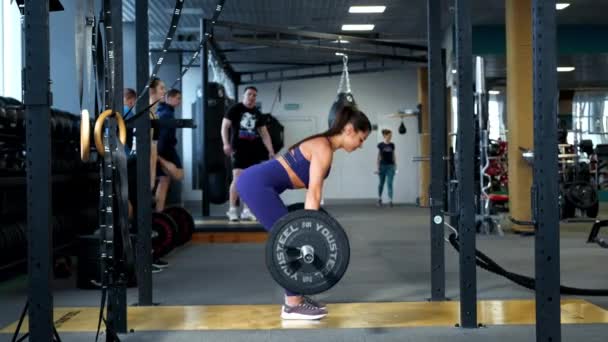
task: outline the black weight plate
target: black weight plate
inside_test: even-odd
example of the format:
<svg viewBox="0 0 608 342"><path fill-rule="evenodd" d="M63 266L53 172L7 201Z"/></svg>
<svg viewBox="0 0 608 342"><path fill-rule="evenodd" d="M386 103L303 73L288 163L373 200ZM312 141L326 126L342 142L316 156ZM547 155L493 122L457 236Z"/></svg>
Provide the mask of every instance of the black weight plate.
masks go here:
<svg viewBox="0 0 608 342"><path fill-rule="evenodd" d="M0 264L5 264L7 259L8 259L9 254L7 254L8 248L8 238L7 238L5 233L6 227L6 225L2 225L2 227L0 227Z"/></svg>
<svg viewBox="0 0 608 342"><path fill-rule="evenodd" d="M287 214L276 222L271 231L266 247L266 265L275 281L289 291L300 294L316 294L327 290L334 286L343 276L348 266L350 255L350 248L347 235L337 221L327 214L319 211L309 210L299 210ZM304 262L300 256L300 247L310 245L314 250L314 260L311 264Z"/></svg>
<svg viewBox="0 0 608 342"><path fill-rule="evenodd" d="M298 210L304 210L305 204L302 202L296 202L298 203L294 203L288 206L287 205L288 212L292 212ZM320 207L319 210L320 211L324 213L328 214L328 213L324 208Z"/></svg>
<svg viewBox="0 0 608 342"><path fill-rule="evenodd" d="M596 191L590 183L584 182L577 182L569 186L566 191L566 198L576 207L584 210L590 208L595 205L598 201L598 197Z"/></svg>
<svg viewBox="0 0 608 342"><path fill-rule="evenodd" d="M175 232L177 231L177 226L171 217L163 213L154 212L152 215L152 242L153 254L155 258L159 258L168 254L175 246L174 241Z"/></svg>
<svg viewBox="0 0 608 342"><path fill-rule="evenodd" d="M194 231L195 225L194 220L191 214L184 208L175 206L166 208L163 212L168 215L174 220L177 225L178 229L178 234L176 238L176 245L180 246L191 240Z"/></svg>

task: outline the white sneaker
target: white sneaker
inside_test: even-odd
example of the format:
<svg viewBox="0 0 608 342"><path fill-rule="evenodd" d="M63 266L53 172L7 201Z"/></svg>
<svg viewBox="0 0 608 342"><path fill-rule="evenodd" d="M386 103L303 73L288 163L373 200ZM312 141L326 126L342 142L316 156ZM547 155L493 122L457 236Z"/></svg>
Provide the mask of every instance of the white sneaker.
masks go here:
<svg viewBox="0 0 608 342"><path fill-rule="evenodd" d="M232 221L237 221L239 220L238 215L237 208L233 207L232 206L226 214L229 220Z"/></svg>
<svg viewBox="0 0 608 342"><path fill-rule="evenodd" d="M247 220L256 221L257 219L249 209L250 208L244 208L240 216L241 220Z"/></svg>

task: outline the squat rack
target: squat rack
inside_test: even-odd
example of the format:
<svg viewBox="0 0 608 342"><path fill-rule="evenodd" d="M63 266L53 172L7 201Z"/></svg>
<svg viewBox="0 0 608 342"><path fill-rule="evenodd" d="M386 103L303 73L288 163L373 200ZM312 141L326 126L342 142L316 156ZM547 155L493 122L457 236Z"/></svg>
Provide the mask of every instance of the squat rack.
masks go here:
<svg viewBox="0 0 608 342"><path fill-rule="evenodd" d="M27 121L28 235L37 239L28 239L28 271L29 331L33 340L53 340L53 300L51 292L51 271L50 266L52 242L50 164L50 109L53 97L50 92L49 1L29 2L24 12L25 42L24 101ZM533 0L534 60L534 100L535 150L533 200L535 235L537 335L537 341L560 341L559 246L559 230L557 192L557 153L552 142L556 141L556 102L557 98L555 28L555 0ZM473 259L475 246L472 173L470 167L473 156L473 145L465 143L466 134L459 139L459 154L460 224L460 236L462 243L461 264L461 297L462 327L473 328L477 326L475 268ZM459 125L460 129L472 123L472 87L463 85L472 85L470 0L456 0L457 45L459 84L459 116L464 125ZM434 118L443 117L444 100L442 83L438 77L441 73L441 60L439 56L440 24L435 14L439 8L440 0L428 0L429 51L431 114ZM435 219L443 206L443 171L441 167L433 174L432 197L432 267L432 299L442 299L444 295L444 283L443 242L439 242L439 224ZM147 16L138 14L137 31L138 89L147 79L147 55L143 59L147 46ZM432 151L431 164L445 166L442 150L445 129L441 125L432 125L432 141L442 145ZM136 5L139 14L147 10L147 1L137 0ZM144 228L149 218L138 211L138 223ZM146 134L150 121L141 119L141 130ZM146 195L145 187L139 187L138 198L145 201ZM200 61L207 62L206 43ZM207 32L203 21L200 31ZM138 167L146 166L138 159ZM138 244L138 252L146 248ZM149 295L140 293L140 300ZM207 73L203 71L203 82ZM35 63L30 60L35 55ZM444 120L431 120L436 123Z"/></svg>
<svg viewBox="0 0 608 342"><path fill-rule="evenodd" d="M534 179L532 193L533 224L535 228L536 328L536 341L557 342L561 340L559 226L557 150L557 115L556 38L555 0L533 0L531 9L533 20L534 128ZM458 102L458 134L456 159L458 204L451 209L458 209L457 217L460 246L460 296L461 328L475 328L479 326L476 309L475 220L473 186L474 145L473 136L474 128L471 17L471 0L455 0L455 35L458 82L457 90ZM440 21L437 15L441 0L428 0L429 82L432 151L431 160L433 172L431 190L431 300L443 300L445 283L443 245L440 234L443 217L441 212L445 182L442 176L445 169L445 154L441 153L445 146L445 140L444 96L441 80L445 79L445 73L439 69L440 61L438 54L440 47Z"/></svg>

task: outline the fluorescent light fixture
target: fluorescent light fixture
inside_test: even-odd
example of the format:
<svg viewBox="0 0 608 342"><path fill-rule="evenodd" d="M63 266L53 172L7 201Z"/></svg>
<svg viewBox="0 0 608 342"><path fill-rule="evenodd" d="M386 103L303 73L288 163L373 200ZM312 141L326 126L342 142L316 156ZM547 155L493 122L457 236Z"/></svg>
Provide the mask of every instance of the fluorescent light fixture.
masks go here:
<svg viewBox="0 0 608 342"><path fill-rule="evenodd" d="M457 73L457 70L456 69L452 69L452 73L455 74Z"/></svg>
<svg viewBox="0 0 608 342"><path fill-rule="evenodd" d="M500 91L498 90L490 90L487 92L491 95L499 95L500 93Z"/></svg>
<svg viewBox="0 0 608 342"><path fill-rule="evenodd" d="M375 25L373 24L346 24L342 25L342 30L345 31L370 31L374 29Z"/></svg>
<svg viewBox="0 0 608 342"><path fill-rule="evenodd" d="M345 56L347 55L341 52L335 52L335 55L338 56Z"/></svg>
<svg viewBox="0 0 608 342"><path fill-rule="evenodd" d="M382 13L386 10L386 6L351 6L349 9L349 13Z"/></svg>
<svg viewBox="0 0 608 342"><path fill-rule="evenodd" d="M340 39L332 41L332 43L335 43L346 44L350 43L350 41L342 39Z"/></svg>
<svg viewBox="0 0 608 342"><path fill-rule="evenodd" d="M557 67L557 71L560 72L571 72L575 70L575 67L569 66L565 67Z"/></svg>
<svg viewBox="0 0 608 342"><path fill-rule="evenodd" d="M556 9L558 10L562 10L570 6L570 3L556 3Z"/></svg>

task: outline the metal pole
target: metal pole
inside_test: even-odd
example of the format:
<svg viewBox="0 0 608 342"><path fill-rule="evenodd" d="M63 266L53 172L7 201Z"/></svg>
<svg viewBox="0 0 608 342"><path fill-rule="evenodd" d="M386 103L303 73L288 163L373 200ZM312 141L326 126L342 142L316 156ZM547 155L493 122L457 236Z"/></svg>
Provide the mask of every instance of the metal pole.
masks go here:
<svg viewBox="0 0 608 342"><path fill-rule="evenodd" d="M475 127L473 102L472 41L471 14L471 0L456 0L456 43L458 83L458 139L457 143L458 155L458 168L457 172L459 189L459 236L461 248L460 255L460 304L461 324L462 328L477 328L476 289L476 271L475 254L476 242L474 196L474 135Z"/></svg>
<svg viewBox="0 0 608 342"><path fill-rule="evenodd" d="M200 177L202 177L202 214L205 218L210 215L210 203L208 194L209 184L207 169L207 146L206 130L207 128L205 123L208 110L208 92L207 88L208 84L208 66L209 40L206 40L200 56L201 80L201 100L202 102L201 111L202 109L199 132L201 135L201 145L202 156L198 156L201 160L199 172ZM201 37L208 34L208 31L210 27L209 22L204 18L201 22L200 27Z"/></svg>
<svg viewBox="0 0 608 342"><path fill-rule="evenodd" d="M150 186L150 140L150 121L148 115L144 115L136 122L136 144L137 154L136 158L137 180L137 205L136 220L137 230L136 259L138 291L138 305L143 306L153 305L152 278L151 267L152 260L151 231L151 207L147 204L152 196ZM141 91L146 89L149 77L149 47L148 24L148 0L136 0L136 35L135 39L136 49L136 77L137 89ZM149 100L149 94L146 90L136 105L138 111L148 106Z"/></svg>
<svg viewBox="0 0 608 342"><path fill-rule="evenodd" d="M110 0L111 12L110 16L105 18L110 20L105 25L107 36L107 44L109 55L109 70L113 93L108 95L113 98L108 102L112 104L112 109L121 112L123 108L123 88L122 25L122 0ZM108 321L115 331L121 333L127 333L126 281L115 281L119 278L113 277L114 281L108 292ZM121 232L114 232L114 237L115 241L113 245L114 249L114 256L121 255L122 243L123 245Z"/></svg>
<svg viewBox="0 0 608 342"><path fill-rule="evenodd" d="M532 190L532 203L536 233L535 238L536 315L536 341L549 342L561 342L560 307L560 285L559 222L558 183L557 132L557 82L556 69L557 65L555 0L533 0L533 19L534 125L534 178Z"/></svg>
<svg viewBox="0 0 608 342"><path fill-rule="evenodd" d="M50 48L49 25L49 1L27 1L25 4L24 19L25 56L23 93L26 119L27 171L27 210L28 272L29 332L31 341L53 341L53 303L51 277L51 268L53 237L52 216L52 185L51 162L50 107L52 103L52 95L50 91Z"/></svg>
<svg viewBox="0 0 608 342"><path fill-rule="evenodd" d="M431 196L430 200L431 216L431 301L445 301L445 265L443 212L444 206L445 176L445 164L444 157L446 153L445 120L445 108L444 79L445 75L442 64L441 31L440 4L440 0L429 0L427 13L428 35L428 66L429 104L431 132Z"/></svg>

